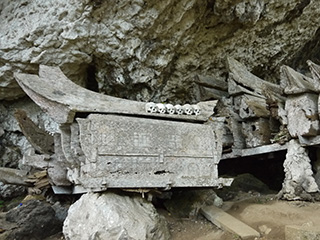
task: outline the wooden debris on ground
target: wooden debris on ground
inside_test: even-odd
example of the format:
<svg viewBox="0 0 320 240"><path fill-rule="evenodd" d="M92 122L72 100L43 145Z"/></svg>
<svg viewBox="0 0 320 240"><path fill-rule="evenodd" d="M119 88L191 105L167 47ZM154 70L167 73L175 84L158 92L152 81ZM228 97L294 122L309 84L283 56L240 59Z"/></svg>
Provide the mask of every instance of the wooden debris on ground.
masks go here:
<svg viewBox="0 0 320 240"><path fill-rule="evenodd" d="M29 189L29 193L34 194L40 194L43 190L48 188L50 187L50 183L47 174L47 170L42 170L44 171L39 171L32 174L33 175L28 175L28 179L25 181L32 184L33 185L32 189Z"/></svg>
<svg viewBox="0 0 320 240"><path fill-rule="evenodd" d="M238 236L242 239L247 239L256 237L260 237L260 236L259 232L258 232L246 224L220 209L212 205L208 206L205 206L200 209L200 211L207 219L218 227L237 235Z"/></svg>

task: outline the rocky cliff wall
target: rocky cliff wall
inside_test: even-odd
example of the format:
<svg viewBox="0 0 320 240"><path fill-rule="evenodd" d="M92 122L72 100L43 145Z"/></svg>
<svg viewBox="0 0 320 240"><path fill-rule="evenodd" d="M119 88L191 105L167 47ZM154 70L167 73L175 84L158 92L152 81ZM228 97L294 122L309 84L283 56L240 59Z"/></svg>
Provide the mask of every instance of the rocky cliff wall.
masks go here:
<svg viewBox="0 0 320 240"><path fill-rule="evenodd" d="M291 1L281 0L175 0L151 1L135 0L129 1L75 0L71 1L55 0L25 0L13 1L3 0L0 4L0 81L0 99L14 99L24 95L13 79L13 72L19 71L23 72L36 73L39 64L59 65L71 79L80 84L111 95L144 101L151 100L155 101L194 102L215 97L214 82L226 80L225 56L231 56L242 62L255 74L267 80L277 82L278 68L283 63L299 65L308 57L317 57L300 50L308 49L308 44L314 45L309 52L317 52L317 31L320 26L320 2L313 0L295 0Z"/></svg>
<svg viewBox="0 0 320 240"><path fill-rule="evenodd" d="M38 73L39 64L59 66L69 78L81 85L93 90L115 96L143 101L168 102L177 104L218 98L227 94L226 86L227 71L225 61L226 55L235 58L247 66L248 70L263 79L273 82L279 82L279 67L284 63L303 72L306 67L305 61L309 58L319 64L320 2L315 0L178 0L149 1L137 0L128 1L78 0L65 1L61 0L19 0L15 1L1 0L0 6L0 142L1 165L16 166L17 161L28 144L19 131L12 115L16 107L27 109L39 109L23 97L24 93L18 86L13 76L13 72ZM39 110L27 112L34 119L44 126L48 120Z"/></svg>

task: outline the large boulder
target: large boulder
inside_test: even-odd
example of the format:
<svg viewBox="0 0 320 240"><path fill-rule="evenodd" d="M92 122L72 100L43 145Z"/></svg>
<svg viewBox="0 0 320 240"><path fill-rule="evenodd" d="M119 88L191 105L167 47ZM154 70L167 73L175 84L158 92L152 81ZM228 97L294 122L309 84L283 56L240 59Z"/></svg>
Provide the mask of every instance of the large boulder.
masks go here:
<svg viewBox="0 0 320 240"><path fill-rule="evenodd" d="M17 224L17 228L15 228L8 233L7 239L31 240L44 239L47 237L57 233L61 230L63 221L59 220L56 216L56 212L51 206L50 204L36 200L31 200L13 209L6 213L6 220Z"/></svg>
<svg viewBox="0 0 320 240"><path fill-rule="evenodd" d="M104 194L93 193L85 194L69 208L68 215L64 223L63 231L64 235L67 240L85 240L89 239L93 240L106 239L112 240L129 239L137 239L141 240L146 239L170 239L168 228L164 219L159 216L152 204L143 199L139 196L123 196L112 193L102 193Z"/></svg>

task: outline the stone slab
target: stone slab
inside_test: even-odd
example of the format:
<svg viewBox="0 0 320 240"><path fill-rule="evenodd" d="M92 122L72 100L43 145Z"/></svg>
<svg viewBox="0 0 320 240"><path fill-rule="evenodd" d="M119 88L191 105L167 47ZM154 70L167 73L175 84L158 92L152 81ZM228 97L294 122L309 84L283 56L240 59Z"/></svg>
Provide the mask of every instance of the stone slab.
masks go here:
<svg viewBox="0 0 320 240"><path fill-rule="evenodd" d="M85 158L85 162L81 164L79 180L84 187L89 188L102 187L100 186L111 187L131 188L138 187L176 187L217 186L222 183L218 176L217 165L220 160L222 149L221 136L217 135L212 124L201 124L140 118L109 115L91 114L85 119L76 118L80 128L80 142Z"/></svg>
<svg viewBox="0 0 320 240"><path fill-rule="evenodd" d="M285 227L285 240L319 240L320 238L320 230L318 227L312 226L300 226L288 225L286 226Z"/></svg>
<svg viewBox="0 0 320 240"><path fill-rule="evenodd" d="M241 221L237 219L220 209L212 205L210 206L205 206L201 208L201 213L210 221L218 227L237 235L242 239L249 239L257 237L260 237L260 233L255 230Z"/></svg>

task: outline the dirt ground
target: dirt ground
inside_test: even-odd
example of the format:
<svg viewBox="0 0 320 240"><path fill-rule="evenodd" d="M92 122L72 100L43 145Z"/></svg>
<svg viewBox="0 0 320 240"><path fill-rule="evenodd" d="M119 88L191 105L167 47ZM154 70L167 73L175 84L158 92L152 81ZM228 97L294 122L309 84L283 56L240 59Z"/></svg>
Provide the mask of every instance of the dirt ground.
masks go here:
<svg viewBox="0 0 320 240"><path fill-rule="evenodd" d="M285 240L285 225L311 226L316 229L320 229L320 203L318 202L288 201L276 200L274 195L266 195L262 196L245 197L242 199L230 202L225 202L223 208L231 215L247 224L260 233L261 237L256 240ZM201 216L196 219L176 219L167 214L166 218L168 220L173 240L213 240L217 239L222 240L233 240L240 239L235 235L224 231L216 227Z"/></svg>
<svg viewBox="0 0 320 240"><path fill-rule="evenodd" d="M250 194L244 193L233 201L224 203L223 209L231 215L257 230L262 236L256 240L281 240L285 239L285 225L311 226L320 230L320 202L287 201L275 200L275 195L268 195ZM164 209L159 209L159 213L167 219L172 237L172 240L234 240L241 239L234 234L221 230L208 221L202 215L192 218L176 218ZM46 239L47 240L64 240L61 233ZM0 220L0 227L5 228L2 221L4 216Z"/></svg>

